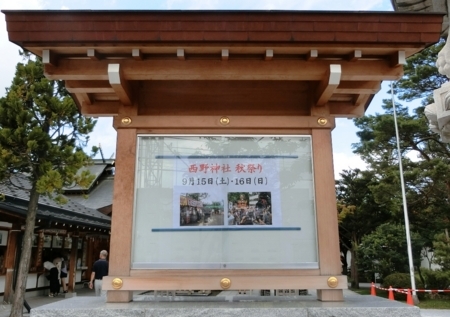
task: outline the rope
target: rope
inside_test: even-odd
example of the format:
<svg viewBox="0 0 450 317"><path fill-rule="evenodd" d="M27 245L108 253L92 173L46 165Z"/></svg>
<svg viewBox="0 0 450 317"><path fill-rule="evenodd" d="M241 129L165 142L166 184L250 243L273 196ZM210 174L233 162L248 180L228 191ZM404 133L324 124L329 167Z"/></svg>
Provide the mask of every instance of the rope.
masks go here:
<svg viewBox="0 0 450 317"><path fill-rule="evenodd" d="M384 291L388 291L393 290L391 291L407 294L408 290L409 289L399 288L383 288L375 285L374 287L377 289L383 290ZM419 292L434 293L446 292L450 292L450 289L442 290L436 290L418 289L410 289L411 293L413 291Z"/></svg>

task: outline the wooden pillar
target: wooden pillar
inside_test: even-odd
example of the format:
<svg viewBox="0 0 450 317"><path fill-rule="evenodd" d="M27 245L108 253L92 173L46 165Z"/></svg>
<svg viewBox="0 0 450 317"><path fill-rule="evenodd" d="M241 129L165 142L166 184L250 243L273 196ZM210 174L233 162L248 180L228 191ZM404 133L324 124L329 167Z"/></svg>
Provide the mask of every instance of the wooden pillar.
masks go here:
<svg viewBox="0 0 450 317"><path fill-rule="evenodd" d="M111 237L109 263L109 276L129 276L131 267L131 250L132 242L134 190L135 170L137 134L136 129L117 129L117 148L116 152L114 192L111 231ZM132 300L132 291L107 291L107 302L128 302Z"/></svg>
<svg viewBox="0 0 450 317"><path fill-rule="evenodd" d="M72 239L71 250L69 262L68 281L68 291L69 293L73 293L75 287L76 269L77 254L78 246L78 237L73 235Z"/></svg>
<svg viewBox="0 0 450 317"><path fill-rule="evenodd" d="M12 230L9 231L6 252L5 262L6 274L5 279L4 298L4 302L11 303L13 295L13 284L15 263L16 253L19 246L18 246L17 242L20 232L21 225L16 223L12 225Z"/></svg>
<svg viewBox="0 0 450 317"><path fill-rule="evenodd" d="M314 176L316 200L317 224L320 274L323 276L336 276L341 275L338 223L335 189L335 184L333 162L332 147L331 130L325 129L312 129L312 144L314 164ZM317 291L318 299L324 301L343 301L343 289L322 289Z"/></svg>
<svg viewBox="0 0 450 317"><path fill-rule="evenodd" d="M44 239L44 231L42 230L41 229L38 233L37 249L36 256L36 268L38 269L42 268L43 264L42 257L43 259Z"/></svg>
<svg viewBox="0 0 450 317"><path fill-rule="evenodd" d="M89 280L92 272L93 263L98 259L98 253L97 255L96 253L94 258L93 249L93 243L90 237L85 237L84 240L85 242L83 248L86 253L86 266L87 268L85 272L85 278Z"/></svg>

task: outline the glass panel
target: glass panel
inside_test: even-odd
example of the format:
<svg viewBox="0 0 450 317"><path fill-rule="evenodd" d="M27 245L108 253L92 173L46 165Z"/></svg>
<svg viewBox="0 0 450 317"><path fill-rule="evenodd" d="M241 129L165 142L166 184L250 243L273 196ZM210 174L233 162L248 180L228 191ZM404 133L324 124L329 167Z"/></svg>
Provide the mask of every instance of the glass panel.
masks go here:
<svg viewBox="0 0 450 317"><path fill-rule="evenodd" d="M311 146L311 138L307 136L138 136L138 147L135 196L132 268L240 268L244 269L259 268L317 268L317 246Z"/></svg>

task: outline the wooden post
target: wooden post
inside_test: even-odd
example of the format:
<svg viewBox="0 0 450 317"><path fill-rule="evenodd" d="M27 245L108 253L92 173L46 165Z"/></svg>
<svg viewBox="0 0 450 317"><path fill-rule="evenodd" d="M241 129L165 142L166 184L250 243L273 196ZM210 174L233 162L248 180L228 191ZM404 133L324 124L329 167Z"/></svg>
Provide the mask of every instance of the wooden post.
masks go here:
<svg viewBox="0 0 450 317"><path fill-rule="evenodd" d="M73 293L75 287L76 277L76 263L77 259L78 241L78 237L73 235L72 240L71 250L69 263L68 280L68 291L69 293Z"/></svg>
<svg viewBox="0 0 450 317"><path fill-rule="evenodd" d="M111 231L109 266L109 276L130 276L133 215L134 186L136 151L136 129L117 129L117 146L116 169L115 179L121 181L116 181L114 185L114 194L112 220ZM132 300L132 291L107 291L107 302L128 302Z"/></svg>
<svg viewBox="0 0 450 317"><path fill-rule="evenodd" d="M16 254L18 245L17 244L18 237L20 233L21 225L16 223L12 225L12 230L9 231L6 252L5 262L6 274L5 279L4 298L4 302L11 303L13 295L13 289L14 269Z"/></svg>
<svg viewBox="0 0 450 317"><path fill-rule="evenodd" d="M332 149L331 130L325 129L312 129L312 144L314 164L314 175L316 199L317 227L320 274L323 276L341 276L338 224L336 202ZM342 289L317 289L318 299L322 301L343 301L343 293Z"/></svg>

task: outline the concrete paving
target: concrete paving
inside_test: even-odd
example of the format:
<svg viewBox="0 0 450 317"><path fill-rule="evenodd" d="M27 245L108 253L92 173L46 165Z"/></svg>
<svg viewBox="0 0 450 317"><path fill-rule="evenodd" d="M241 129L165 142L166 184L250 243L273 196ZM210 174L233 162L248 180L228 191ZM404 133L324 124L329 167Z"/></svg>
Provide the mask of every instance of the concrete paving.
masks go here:
<svg viewBox="0 0 450 317"><path fill-rule="evenodd" d="M295 311L301 316L320 316L316 309L332 310L334 316L358 316L350 313L356 313L355 309L367 309L379 310L379 314L374 314L373 316L393 316L394 312L398 316L445 317L450 317L450 310L418 309L396 301L390 301L384 298L365 295L360 295L349 290L344 290L345 302L333 303L318 302L314 291L309 291L306 296L277 297L259 296L257 291L240 294L236 291L224 291L215 296L204 296L200 297L184 296L168 297L148 295L135 292L133 304L107 304L104 297L95 297L92 290L85 288L76 288L76 297L66 298L61 295L53 299L44 295L25 297L32 310L31 315L24 309L24 316L52 316L49 312L55 310L55 316L68 316L67 312L81 308L92 309L89 316L94 316L97 309L104 312L111 307L123 307L120 314L125 310L132 310L137 317L140 311L144 311L143 316L147 316L149 309L168 312L172 310L178 316L183 316L182 311L188 309L192 310L193 306L202 308L197 312L205 317L208 310L226 309L229 316L235 316L229 312L231 306L238 309L241 313L245 310L250 310L257 316L261 316L261 309L281 312L280 309L292 309L291 314ZM0 305L0 317L8 317L10 312L10 305ZM303 310L315 308L307 313L299 313ZM407 309L404 314L398 312L403 308ZM371 316L368 312L365 317Z"/></svg>

